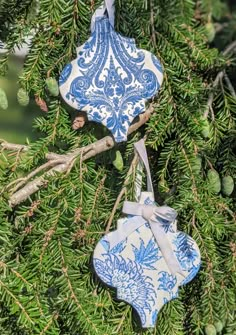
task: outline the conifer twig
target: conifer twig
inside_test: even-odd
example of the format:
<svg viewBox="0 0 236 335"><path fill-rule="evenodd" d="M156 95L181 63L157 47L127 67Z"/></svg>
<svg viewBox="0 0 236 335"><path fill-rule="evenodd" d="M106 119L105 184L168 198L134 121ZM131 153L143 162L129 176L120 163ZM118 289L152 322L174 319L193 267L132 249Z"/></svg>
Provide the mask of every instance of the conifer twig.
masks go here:
<svg viewBox="0 0 236 335"><path fill-rule="evenodd" d="M7 286L0 280L0 285L14 301L14 302L21 310L24 315L28 321L29 322L32 324L34 324L34 322L31 318L26 310L19 300L17 296L11 292Z"/></svg>
<svg viewBox="0 0 236 335"><path fill-rule="evenodd" d="M234 88L227 74L225 72L224 78L228 88L231 94L234 98L236 97L236 93Z"/></svg>
<svg viewBox="0 0 236 335"><path fill-rule="evenodd" d="M224 69L217 74L217 75L212 85L212 90L209 95L207 103L206 111L204 113L204 118L207 118L210 110L213 114L214 115L212 106L214 98L214 91L224 77L226 78L226 83L228 78L226 73ZM233 42L229 44L223 52L222 54L225 56L232 52L236 49L236 41L233 41ZM230 89L228 83L227 84L229 89ZM229 79L228 80L229 82Z"/></svg>
<svg viewBox="0 0 236 335"><path fill-rule="evenodd" d="M11 151L20 151L24 152L28 150L30 148L26 145L25 145L10 143L2 139L0 139L0 147L1 145L2 149L5 149Z"/></svg>
<svg viewBox="0 0 236 335"><path fill-rule="evenodd" d="M35 178L31 181L26 177L28 183L10 196L9 205L13 207L26 200L30 196L39 190L43 186L47 183L47 178L57 173L63 173L67 171L71 168L71 164L75 162L77 157L80 157L81 161L85 161L86 160L110 149L115 146L115 142L112 136L106 136L100 140L81 148L75 150L66 154L61 155L53 153L46 154L46 158L50 161L51 160L59 159L58 160L57 164L47 171L40 176ZM152 103L147 110L143 114L139 115L139 119L137 122L130 126L128 133L129 134L135 131L147 122L153 112L154 108L153 108ZM4 149L9 148L9 150L19 149L17 145L11 144L7 145L7 142L4 141ZM30 177L35 176L36 172L42 171L43 170L39 167L33 171L27 176ZM44 164L44 167L47 167L51 164ZM27 150L23 145L22 150Z"/></svg>
<svg viewBox="0 0 236 335"><path fill-rule="evenodd" d="M122 198L126 191L129 180L129 178L138 162L138 155L136 152L132 161L125 180L124 183L124 185L119 194L117 198L113 208L108 222L106 228L105 232L106 234L109 232L114 216L117 209Z"/></svg>
<svg viewBox="0 0 236 335"><path fill-rule="evenodd" d="M41 165L33 171L26 176L28 177L22 178L21 178L15 181L16 185L13 190L13 192L15 192L21 187L25 184L26 184L28 180L29 180L39 173L41 171L45 170L50 167L56 165L60 164L58 163L63 163L63 161L58 159L56 160L51 160L46 163ZM7 187L8 189L8 186Z"/></svg>
<svg viewBox="0 0 236 335"><path fill-rule="evenodd" d="M154 47L156 48L157 46L156 36L155 25L154 8L154 4L153 0L150 0L150 15L151 31L151 36Z"/></svg>
<svg viewBox="0 0 236 335"><path fill-rule="evenodd" d="M59 313L58 312L54 312L52 316L49 320L48 322L44 328L40 333L39 335L42 335L46 333L50 327L54 320L57 320L59 316Z"/></svg>

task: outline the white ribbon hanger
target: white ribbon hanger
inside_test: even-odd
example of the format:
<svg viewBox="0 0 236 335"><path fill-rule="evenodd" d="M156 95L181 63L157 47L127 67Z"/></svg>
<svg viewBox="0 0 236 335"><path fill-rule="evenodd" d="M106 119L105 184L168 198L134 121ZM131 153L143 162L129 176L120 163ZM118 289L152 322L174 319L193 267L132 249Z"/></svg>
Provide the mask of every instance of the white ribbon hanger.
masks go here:
<svg viewBox="0 0 236 335"><path fill-rule="evenodd" d="M115 5L114 7L115 0L105 0L102 4L94 13L91 20L91 30L93 33L94 29L96 18L105 16L106 11L109 19L109 21L112 27L114 28L115 14Z"/></svg>
<svg viewBox="0 0 236 335"><path fill-rule="evenodd" d="M147 205L129 201L125 201L122 210L124 214L134 215L125 226L125 229L120 229L113 235L115 238L111 236L110 247L111 248L127 238L130 234L148 222L152 232L160 249L170 271L174 275L179 274L185 278L187 274L183 272L179 263L175 255L171 244L164 229L165 224L170 224L175 221L177 214L175 210L170 207L166 206ZM147 186L148 192L153 192L153 188L150 169L144 140L143 139L135 144L135 149L139 156L140 160L145 166L147 174Z"/></svg>

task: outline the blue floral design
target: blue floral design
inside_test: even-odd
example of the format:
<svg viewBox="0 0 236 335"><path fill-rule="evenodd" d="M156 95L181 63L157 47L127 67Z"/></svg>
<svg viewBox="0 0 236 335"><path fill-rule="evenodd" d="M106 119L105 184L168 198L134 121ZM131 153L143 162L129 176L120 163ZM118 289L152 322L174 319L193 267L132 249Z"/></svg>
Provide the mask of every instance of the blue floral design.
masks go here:
<svg viewBox="0 0 236 335"><path fill-rule="evenodd" d="M160 250L157 245L154 238L150 239L146 247L142 238L140 238L140 245L138 248L134 245L132 245L133 251L134 251L135 261L141 265L145 268L155 270L153 269L157 269L152 265L155 263L160 259L163 257L160 254Z"/></svg>
<svg viewBox="0 0 236 335"><path fill-rule="evenodd" d="M154 326L156 322L158 313L158 310L156 309L152 312L151 323L153 326Z"/></svg>
<svg viewBox="0 0 236 335"><path fill-rule="evenodd" d="M156 203L149 197L147 197L144 202L145 205L151 205Z"/></svg>
<svg viewBox="0 0 236 335"><path fill-rule="evenodd" d="M105 254L103 260L94 258L94 266L99 277L107 284L113 287L117 287L117 295L118 299L124 300L131 304L137 311L140 317L143 324L145 324L146 318L145 310L149 310L151 312L153 306L155 302L153 297L156 297L154 286L151 282L151 278L145 275L144 275L142 267L134 261L124 259L122 256L118 256L113 254Z"/></svg>
<svg viewBox="0 0 236 335"><path fill-rule="evenodd" d="M170 232L173 233L174 233L173 227L170 221L165 220L162 218L158 217L158 221L160 222L162 228L165 232L166 233Z"/></svg>
<svg viewBox="0 0 236 335"><path fill-rule="evenodd" d="M154 238L150 233L150 227L147 222L139 231L136 229L133 236L122 241L110 249L110 238L113 242L114 235L119 231L115 231L103 237L99 242L100 246L94 251L94 266L97 273L102 280L109 285L117 288L117 297L130 303L137 311L141 319L143 327L154 327L160 310L162 306L178 296L178 288L192 280L199 270L200 264L200 253L193 239L184 233L176 231L175 223L168 223L168 227L170 225L172 229L166 229L166 234L172 245L175 254L185 274L185 279L177 275L172 275L170 271L166 268L167 264ZM136 217L131 215L126 219L122 219L118 224L118 230L126 228L131 219ZM145 204L156 204L148 196L142 197ZM167 223L160 218L160 222L167 225ZM110 234L114 234L111 238Z"/></svg>
<svg viewBox="0 0 236 335"><path fill-rule="evenodd" d="M72 67L71 63L70 63L66 65L60 75L59 81L59 85L61 85L65 83L69 77L71 73L72 69Z"/></svg>
<svg viewBox="0 0 236 335"><path fill-rule="evenodd" d="M152 60L155 65L159 70L159 71L163 71L163 70L162 66L157 58L152 54L151 56Z"/></svg>
<svg viewBox="0 0 236 335"><path fill-rule="evenodd" d="M194 262L199 259L199 255L193 241L189 236L184 233L178 233L176 237L173 242L176 247L175 253L178 260L183 270L184 270L188 271L193 269L194 267Z"/></svg>
<svg viewBox="0 0 236 335"><path fill-rule="evenodd" d="M197 266L193 266L189 272L188 276L181 282L181 285L185 285L191 281L197 274L199 271L201 265L200 262Z"/></svg>
<svg viewBox="0 0 236 335"><path fill-rule="evenodd" d="M105 238L107 237L100 239L100 242L106 252L109 252L114 254L116 253L120 253L125 249L127 241L127 239L124 240L120 242L112 248L110 250L110 242Z"/></svg>
<svg viewBox="0 0 236 335"><path fill-rule="evenodd" d="M125 248L127 243L127 239L124 240L120 242L116 245L108 252L113 253L115 254L116 253L121 253Z"/></svg>
<svg viewBox="0 0 236 335"><path fill-rule="evenodd" d="M161 275L158 280L158 282L162 283L158 286L158 290L162 290L166 291L170 294L171 294L173 289L175 286L177 282L177 281L176 277L172 275L165 271L161 271L160 273L159 271L159 275Z"/></svg>
<svg viewBox="0 0 236 335"><path fill-rule="evenodd" d="M103 238L102 238L99 243L102 245L106 252L108 252L110 247L110 242L105 238L107 237Z"/></svg>
<svg viewBox="0 0 236 335"><path fill-rule="evenodd" d="M59 82L61 94L68 104L80 110L85 110L88 114L89 120L101 123L107 127L112 133L117 142L125 141L126 139L129 126L135 117L145 111L145 101L155 95L159 88L163 70L160 63L156 57L148 52L137 49L133 39L124 38L114 31L107 18L101 17L96 20L95 29L90 38L84 45L79 48L78 56L77 60L66 66L62 72ZM145 68L145 62L148 56L152 65L150 69Z"/></svg>
<svg viewBox="0 0 236 335"><path fill-rule="evenodd" d="M173 233L175 232L173 228L173 222L168 221L163 219L163 218L158 217L158 221L160 222L163 229L167 234L167 232L171 232ZM145 205L150 205L154 204L158 206L158 204L154 201L149 198L151 197L147 197L144 202ZM150 226L147 222L146 227L150 228Z"/></svg>

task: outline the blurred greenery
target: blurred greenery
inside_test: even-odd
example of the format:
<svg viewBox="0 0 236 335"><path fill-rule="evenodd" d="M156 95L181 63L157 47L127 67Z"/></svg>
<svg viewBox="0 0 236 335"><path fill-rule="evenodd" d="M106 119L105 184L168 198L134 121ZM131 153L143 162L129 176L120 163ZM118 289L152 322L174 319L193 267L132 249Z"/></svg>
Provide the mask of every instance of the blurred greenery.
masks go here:
<svg viewBox="0 0 236 335"><path fill-rule="evenodd" d="M0 109L0 137L10 142L19 143L25 143L27 138L30 141L36 138L37 136L32 127L33 119L43 113L35 103L33 98L31 98L29 105L25 107L20 106L17 100L17 92L19 88L18 79L19 74L22 70L23 64L24 59L22 57L12 56L9 62L9 70L7 76L0 78L0 87L5 90L8 100L9 105L7 110Z"/></svg>

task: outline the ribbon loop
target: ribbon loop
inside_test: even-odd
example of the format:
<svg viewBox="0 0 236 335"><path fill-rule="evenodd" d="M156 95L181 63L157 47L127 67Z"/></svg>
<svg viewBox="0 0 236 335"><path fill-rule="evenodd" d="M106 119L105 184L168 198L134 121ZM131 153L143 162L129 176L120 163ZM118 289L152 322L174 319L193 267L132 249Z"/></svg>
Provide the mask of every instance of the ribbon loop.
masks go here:
<svg viewBox="0 0 236 335"><path fill-rule="evenodd" d="M136 150L139 155L140 160L144 165L146 169L147 175L147 188L148 192L150 192L154 193L152 182L151 174L149 164L147 153L144 140L142 138L141 140L135 143L134 146Z"/></svg>
<svg viewBox="0 0 236 335"><path fill-rule="evenodd" d="M91 31L94 31L94 29L96 18L105 16L106 13L106 11L108 16L110 24L114 29L115 12L115 8L114 6L115 0L105 0L99 8L97 8L92 17L91 22Z"/></svg>
<svg viewBox="0 0 236 335"><path fill-rule="evenodd" d="M129 219L128 223L122 229L118 229L114 237L110 241L110 248L112 248L116 245L124 240L137 229L139 228L148 222L153 235L161 251L167 265L171 273L174 275L178 274L185 278L187 273L184 273L174 253L173 248L165 230L166 224L174 222L177 216L177 212L170 207L166 206L147 205L129 201L125 201L122 210L124 214L133 215L133 217ZM140 160L145 166L147 174L147 184L148 192L153 193L153 188L150 169L144 140L142 139L134 145L137 152L138 152Z"/></svg>

